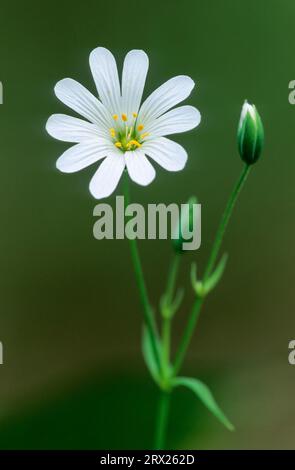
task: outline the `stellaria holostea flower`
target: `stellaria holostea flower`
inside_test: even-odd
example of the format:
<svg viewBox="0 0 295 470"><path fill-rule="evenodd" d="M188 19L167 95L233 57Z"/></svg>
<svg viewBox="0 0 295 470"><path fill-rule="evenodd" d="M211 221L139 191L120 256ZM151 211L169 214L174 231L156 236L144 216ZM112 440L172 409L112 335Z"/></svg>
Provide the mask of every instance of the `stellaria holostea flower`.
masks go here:
<svg viewBox="0 0 295 470"><path fill-rule="evenodd" d="M98 99L74 79L66 78L58 82L55 87L55 94L62 102L88 121L61 114L54 114L48 120L46 126L47 132L56 139L77 144L64 152L57 161L56 165L59 170L66 173L76 172L104 158L90 182L90 192L97 199L109 196L115 189L126 166L131 180L141 185L148 185L155 178L155 170L147 156L169 171L181 171L186 164L187 154L183 147L164 136L191 130L200 123L200 112L192 106L183 106L171 109L189 96L194 86L193 80L187 76L177 76L167 81L152 93L140 106L149 64L147 54L141 50L132 50L126 56L124 61L121 86L115 59L109 50L99 47L90 53L90 66L100 100Z"/></svg>

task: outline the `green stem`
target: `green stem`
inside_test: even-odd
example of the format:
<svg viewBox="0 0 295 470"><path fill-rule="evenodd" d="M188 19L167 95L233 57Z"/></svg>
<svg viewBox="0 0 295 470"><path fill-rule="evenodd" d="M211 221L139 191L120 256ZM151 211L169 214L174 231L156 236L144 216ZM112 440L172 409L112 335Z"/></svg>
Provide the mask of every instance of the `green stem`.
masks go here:
<svg viewBox="0 0 295 470"><path fill-rule="evenodd" d="M170 388L169 382L171 373L170 360L171 330L171 305L173 298L178 270L180 262L180 256L177 252L173 258L169 270L166 288L163 296L165 305L162 311L162 332L161 355L161 369L162 375L161 394L156 426L156 449L163 449L166 435L166 431L169 414Z"/></svg>
<svg viewBox="0 0 295 470"><path fill-rule="evenodd" d="M171 332L171 312L163 312L162 329L162 369L165 375L164 380L170 367L170 354ZM176 280L180 262L180 256L177 252L173 258L170 266L166 288L164 295L165 303L165 309L168 309L172 302L174 293Z"/></svg>
<svg viewBox="0 0 295 470"><path fill-rule="evenodd" d="M215 264L222 242L227 226L236 202L250 171L251 166L246 164L243 169L239 178L231 194L222 217L212 248L211 253L209 257L205 271L203 280L206 281L210 275Z"/></svg>
<svg viewBox="0 0 295 470"><path fill-rule="evenodd" d="M170 364L170 359L171 327L171 320L169 317L165 317L164 319L163 317L162 332L162 369L164 376L164 380L167 378L169 370Z"/></svg>
<svg viewBox="0 0 295 470"><path fill-rule="evenodd" d="M160 369L160 363L159 352L157 344L158 333L157 331L156 324L153 311L150 304L146 287L141 263L136 239L129 239L130 250L137 284L139 290L140 298L143 308L144 318L145 324L149 334L153 350L157 363L157 364ZM130 201L128 178L124 174L124 193L125 205L128 205Z"/></svg>
<svg viewBox="0 0 295 470"><path fill-rule="evenodd" d="M165 439L168 421L169 410L171 393L168 391L161 390L160 402L159 403L157 418L156 434L155 439L155 450L163 450L165 445Z"/></svg>
<svg viewBox="0 0 295 470"><path fill-rule="evenodd" d="M167 284L165 294L164 294L169 303L173 300L172 299L175 287L176 279L179 267L181 255L178 253L176 253L173 258L172 261L169 272Z"/></svg>
<svg viewBox="0 0 295 470"><path fill-rule="evenodd" d="M183 335L175 358L174 369L174 375L176 376L180 369L185 356L193 334L194 330L196 326L199 315L204 301L204 297L196 297L194 304L192 309Z"/></svg>
<svg viewBox="0 0 295 470"><path fill-rule="evenodd" d="M203 281L204 282L208 279L213 269L218 256L219 252L225 232L236 202L249 173L251 167L246 164L230 196L217 231L216 235L204 274ZM204 297L197 296L194 303L192 310L177 352L174 365L174 372L175 376L179 372L194 331L204 301Z"/></svg>

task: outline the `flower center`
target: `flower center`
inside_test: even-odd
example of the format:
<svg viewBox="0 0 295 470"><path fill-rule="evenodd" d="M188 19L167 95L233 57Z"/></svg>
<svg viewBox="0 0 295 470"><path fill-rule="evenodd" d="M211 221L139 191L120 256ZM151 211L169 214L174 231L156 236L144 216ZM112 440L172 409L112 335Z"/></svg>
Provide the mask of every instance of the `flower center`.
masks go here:
<svg viewBox="0 0 295 470"><path fill-rule="evenodd" d="M137 113L132 113L132 119L129 120L127 115L123 113L120 120L118 115L116 114L113 115L114 123L114 127L110 128L109 130L111 138L115 146L124 152L134 150L140 147L144 141L145 138L148 137L149 133L143 132L144 128L143 124L137 123Z"/></svg>

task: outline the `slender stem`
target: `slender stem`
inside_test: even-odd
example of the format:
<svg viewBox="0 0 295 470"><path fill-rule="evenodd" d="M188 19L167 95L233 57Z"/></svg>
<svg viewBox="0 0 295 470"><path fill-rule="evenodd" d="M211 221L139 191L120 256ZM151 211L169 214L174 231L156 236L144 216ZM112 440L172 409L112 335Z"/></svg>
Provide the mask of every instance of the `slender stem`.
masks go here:
<svg viewBox="0 0 295 470"><path fill-rule="evenodd" d="M164 294L169 303L173 300L172 299L175 287L176 279L179 267L181 255L179 253L175 253L172 260L169 272L168 277L165 294Z"/></svg>
<svg viewBox="0 0 295 470"><path fill-rule="evenodd" d="M216 235L205 271L203 280L205 281L210 276L211 272L214 267L222 242L227 226L236 202L250 171L251 168L252 167L246 164L243 169L239 178L231 194L225 209L219 226Z"/></svg>
<svg viewBox="0 0 295 470"><path fill-rule="evenodd" d="M163 450L165 445L165 439L168 421L169 410L171 393L168 391L161 390L161 394L160 399L157 416L157 421L155 441L155 450Z"/></svg>
<svg viewBox="0 0 295 470"><path fill-rule="evenodd" d="M238 197L250 171L250 166L246 164L231 194L220 222L208 261L206 267L203 279L203 283L208 279L214 267L228 223ZM176 375L180 369L190 342L205 298L197 296L194 303L192 310L177 352L174 365L174 374Z"/></svg>
<svg viewBox="0 0 295 470"><path fill-rule="evenodd" d="M158 332L157 331L156 324L153 311L150 304L146 287L141 263L136 239L129 239L130 250L137 284L139 291L141 302L143 307L144 319L150 338L153 351L158 365L160 368L160 361L158 348L157 343ZM124 191L125 205L128 205L130 200L129 191L128 179L124 174L125 178Z"/></svg>
<svg viewBox="0 0 295 470"><path fill-rule="evenodd" d="M164 379L166 378L170 363L170 354L171 332L171 320L169 317L165 317L164 319L163 317L162 332L162 368L163 372L165 375Z"/></svg>
<svg viewBox="0 0 295 470"><path fill-rule="evenodd" d="M164 448L164 446L166 435L167 423L169 415L169 407L170 395L169 382L171 370L170 363L171 326L171 305L173 298L175 288L175 284L180 261L180 256L177 252L173 257L169 270L166 288L163 296L164 300L164 304L162 312L162 331L161 354L161 361L162 383L160 394L160 399L156 424L155 448L160 450Z"/></svg>
<svg viewBox="0 0 295 470"><path fill-rule="evenodd" d="M203 297L196 297L194 304L192 309L183 335L175 358L174 369L174 375L177 375L181 367L183 361L192 336L198 320L202 305L203 305L204 299Z"/></svg>
<svg viewBox="0 0 295 470"><path fill-rule="evenodd" d="M171 315L167 313L163 315L162 326L162 371L167 373L169 369L170 365L170 354L171 332ZM179 253L174 254L174 255L170 266L166 288L164 295L165 303L165 307L168 309L172 302L174 293L176 280L180 262L180 257Z"/></svg>

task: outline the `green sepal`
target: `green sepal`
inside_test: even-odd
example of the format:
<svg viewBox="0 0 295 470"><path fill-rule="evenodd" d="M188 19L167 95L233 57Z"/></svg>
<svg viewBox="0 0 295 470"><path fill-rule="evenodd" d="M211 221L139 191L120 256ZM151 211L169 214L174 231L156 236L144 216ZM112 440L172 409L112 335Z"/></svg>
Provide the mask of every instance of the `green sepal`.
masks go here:
<svg viewBox="0 0 295 470"><path fill-rule="evenodd" d="M238 147L239 153L243 161L249 165L254 164L259 158L261 154L263 148L264 142L264 131L262 122L259 114L255 106L249 104L246 100L243 106L237 134L238 143Z"/></svg>

